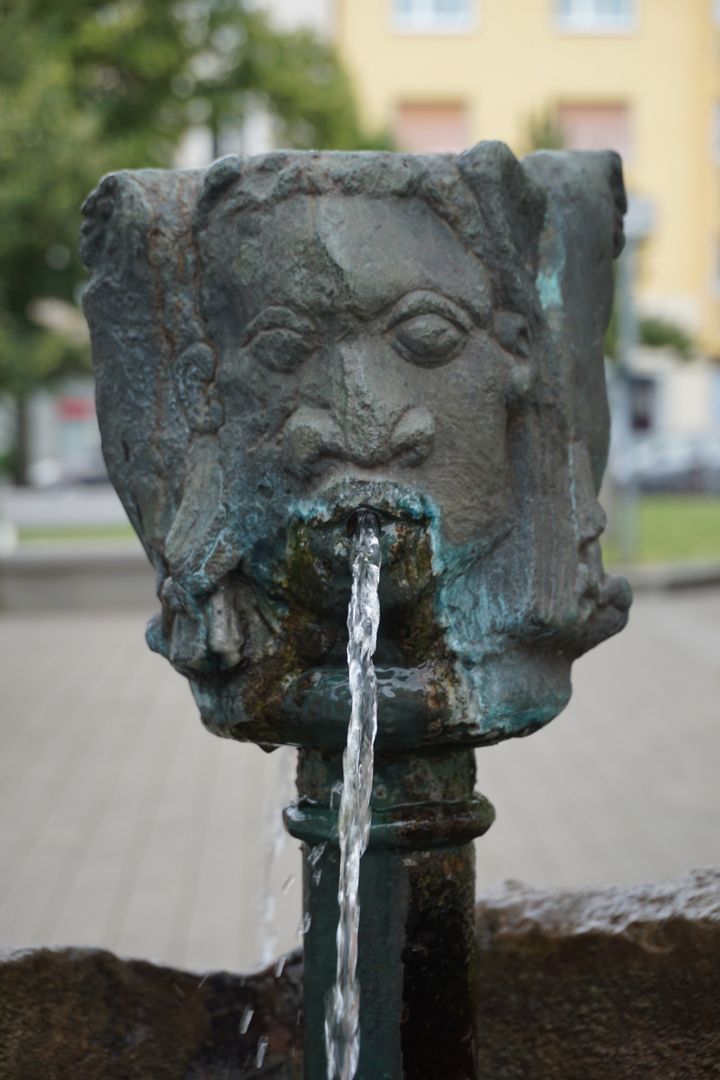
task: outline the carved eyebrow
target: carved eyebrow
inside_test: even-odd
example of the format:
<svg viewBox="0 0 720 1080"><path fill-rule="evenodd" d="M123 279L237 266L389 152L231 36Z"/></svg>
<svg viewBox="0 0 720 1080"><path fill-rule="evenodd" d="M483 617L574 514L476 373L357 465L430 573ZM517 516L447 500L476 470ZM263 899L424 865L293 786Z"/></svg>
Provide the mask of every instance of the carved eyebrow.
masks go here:
<svg viewBox="0 0 720 1080"><path fill-rule="evenodd" d="M286 329L301 334L310 334L316 331L316 325L307 317L292 309L279 306L270 306L261 311L246 327L243 335L244 343L248 342L258 334L265 330L278 329Z"/></svg>
<svg viewBox="0 0 720 1080"><path fill-rule="evenodd" d="M403 296L393 307L387 321L388 330L408 317L417 314L435 313L453 321L467 331L471 328L476 319L471 313L454 301L440 293L428 290L417 290Z"/></svg>

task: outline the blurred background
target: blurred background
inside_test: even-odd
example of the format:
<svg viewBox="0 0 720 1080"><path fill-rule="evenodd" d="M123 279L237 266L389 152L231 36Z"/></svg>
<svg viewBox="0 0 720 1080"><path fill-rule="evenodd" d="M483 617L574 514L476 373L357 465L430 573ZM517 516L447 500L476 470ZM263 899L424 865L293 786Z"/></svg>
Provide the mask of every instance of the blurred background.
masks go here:
<svg viewBox="0 0 720 1080"><path fill-rule="evenodd" d="M720 4L714 0L133 0L11 0L0 12L0 658L0 945L92 944L193 967L249 968L297 942L301 907L298 848L278 827L279 808L293 793L293 755L221 742L203 733L185 682L143 645L143 621L153 610L153 578L104 472L96 421L87 334L79 306L85 277L76 255L81 202L105 171L146 166L203 167L225 153L260 153L277 146L455 152L483 138L504 139L519 156L540 148L616 149L623 157L630 204L606 353L614 436L603 502L608 512L605 562L628 572L637 594L628 630L577 664L571 707L542 734L478 754L479 786L498 808L498 822L478 846L478 888L504 876L561 886L655 879L719 860L720 640Z"/></svg>

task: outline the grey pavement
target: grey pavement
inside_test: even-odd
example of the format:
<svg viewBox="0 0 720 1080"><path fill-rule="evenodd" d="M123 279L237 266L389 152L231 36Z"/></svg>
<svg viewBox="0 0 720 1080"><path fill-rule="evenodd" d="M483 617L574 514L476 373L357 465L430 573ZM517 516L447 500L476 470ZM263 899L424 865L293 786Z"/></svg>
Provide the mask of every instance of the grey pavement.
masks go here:
<svg viewBox="0 0 720 1080"><path fill-rule="evenodd" d="M260 962L264 938L270 951L286 950L296 941L301 902L298 845L278 829L279 808L291 796L293 752L265 755L258 748L218 740L202 730L186 683L144 645L141 613L74 612L0 614L1 687L0 744L0 947L57 944L93 945L193 968L248 969ZM627 630L576 664L574 699L565 713L541 733L478 753L478 786L496 805L498 821L478 845L478 888L505 877L542 885L581 885L671 877L720 859L720 589L639 595Z"/></svg>

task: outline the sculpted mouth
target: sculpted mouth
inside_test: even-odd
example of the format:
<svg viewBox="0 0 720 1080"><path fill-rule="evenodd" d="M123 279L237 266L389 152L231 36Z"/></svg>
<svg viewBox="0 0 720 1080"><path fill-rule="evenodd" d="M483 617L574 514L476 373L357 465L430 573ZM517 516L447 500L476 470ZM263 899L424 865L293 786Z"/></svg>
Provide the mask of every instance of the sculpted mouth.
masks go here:
<svg viewBox="0 0 720 1080"><path fill-rule="evenodd" d="M429 498L417 490L387 479L371 479L353 476L345 476L334 480L317 491L314 497L297 505L296 512L299 519L308 525L317 528L345 526L353 513L360 508L371 509L377 513L382 524L400 522L427 528L438 515L437 509Z"/></svg>
<svg viewBox="0 0 720 1080"><path fill-rule="evenodd" d="M619 575L605 574L599 540L601 529L579 548L580 560L578 566L576 584L576 593L579 603L589 605L594 609L612 607L623 613L627 612L632 602L632 593L626 579Z"/></svg>
<svg viewBox="0 0 720 1080"><path fill-rule="evenodd" d="M325 618L344 626L350 591L350 567L352 547L352 518L359 509L373 510L380 523L381 568L380 598L384 627L388 626L392 613L402 609L407 613L436 578L433 566L433 526L438 514L430 499L417 491L385 479L372 479L344 476L318 490L313 497L294 506L288 536L288 588L290 595Z"/></svg>
<svg viewBox="0 0 720 1080"><path fill-rule="evenodd" d="M587 581L578 599L582 623L574 632L571 644L579 655L622 630L627 622L629 609L632 602L632 591L626 579L618 575L603 575L598 579Z"/></svg>
<svg viewBox="0 0 720 1080"><path fill-rule="evenodd" d="M620 575L605 575L598 597L599 605L606 607L610 606L625 614L630 608L632 601L632 592L628 581Z"/></svg>

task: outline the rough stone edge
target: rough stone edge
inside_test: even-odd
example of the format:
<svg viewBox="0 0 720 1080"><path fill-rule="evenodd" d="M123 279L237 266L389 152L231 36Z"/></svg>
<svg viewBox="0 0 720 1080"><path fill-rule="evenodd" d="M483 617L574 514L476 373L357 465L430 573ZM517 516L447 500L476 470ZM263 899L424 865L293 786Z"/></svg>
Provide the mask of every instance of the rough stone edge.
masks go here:
<svg viewBox="0 0 720 1080"><path fill-rule="evenodd" d="M661 926L669 920L680 918L706 928L720 929L720 865L694 869L685 877L657 882L567 889L552 888L540 889L510 880L495 884L477 899L476 920L480 929L487 915L492 914L495 936L525 934L534 931L566 937L597 933L643 942L647 926Z"/></svg>

